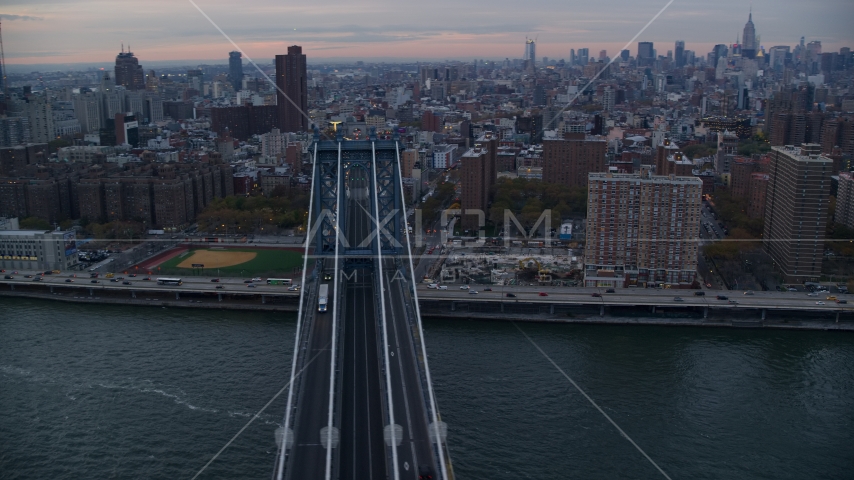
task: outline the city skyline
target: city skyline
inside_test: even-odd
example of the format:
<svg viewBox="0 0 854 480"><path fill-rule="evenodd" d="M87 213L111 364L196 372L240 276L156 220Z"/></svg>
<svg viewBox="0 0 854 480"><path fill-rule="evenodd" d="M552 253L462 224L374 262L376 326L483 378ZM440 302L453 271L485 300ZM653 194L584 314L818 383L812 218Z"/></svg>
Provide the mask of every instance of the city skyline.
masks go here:
<svg viewBox="0 0 854 480"><path fill-rule="evenodd" d="M420 59L523 58L525 37L537 38L537 56L568 59L570 48L589 48L594 51L605 50L613 58L637 30L667 3L647 1L620 5L607 3L578 10L572 6L538 5L550 15L540 20L530 14L531 5L501 4L491 13L478 8L440 3L414 17L388 1L365 6L325 4L323 8L310 6L288 7L262 1L238 10L222 2L197 2L199 7L224 30L248 56L264 64L291 45L299 43L315 62L354 59L416 60ZM1 14L7 65L96 63L112 61L121 43L132 46L138 57L148 63L186 61L225 61L232 46L216 31L190 2L168 3L159 0L137 5L131 4L119 11L98 8L99 2L88 0L70 2L10 0ZM696 1L674 2L637 41L653 41L660 56L673 49L676 40L685 40L685 48L703 56L717 43L733 43L740 36L751 7L732 0L709 5ZM833 13L813 20L817 5L794 2L782 9L779 2L764 1L751 6L761 47L796 44L801 36L821 42L827 52L851 44L843 0L822 1L822 11ZM135 19L129 26L126 18Z"/></svg>

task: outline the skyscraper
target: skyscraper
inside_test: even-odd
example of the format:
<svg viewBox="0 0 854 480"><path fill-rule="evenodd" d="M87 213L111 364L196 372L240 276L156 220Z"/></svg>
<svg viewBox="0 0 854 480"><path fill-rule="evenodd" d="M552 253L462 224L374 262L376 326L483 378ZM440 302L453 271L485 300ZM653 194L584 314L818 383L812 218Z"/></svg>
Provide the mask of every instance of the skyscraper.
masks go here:
<svg viewBox="0 0 854 480"><path fill-rule="evenodd" d="M475 211L479 210L488 215L489 197L489 192L496 180L496 163L498 143L498 138L492 132L487 132L475 141L474 146L461 157L460 162L461 209L463 210L461 217L461 225L464 230L477 231L483 218L478 216Z"/></svg>
<svg viewBox="0 0 854 480"><path fill-rule="evenodd" d="M121 85L130 90L141 90L145 88L143 70L141 65L139 65L138 59L134 56L129 47L126 53L122 46L122 52L117 55L115 63L115 81L116 85Z"/></svg>
<svg viewBox="0 0 854 480"><path fill-rule="evenodd" d="M820 147L816 145L805 145L801 147L772 147L771 162L769 170L770 180L767 187L763 239L764 247L788 282L817 280L821 273L831 177L833 161L818 154Z"/></svg>
<svg viewBox="0 0 854 480"><path fill-rule="evenodd" d="M288 46L288 55L275 55L277 93L278 127L285 132L297 132L309 130L308 119L306 115L307 105L307 88L306 55L302 54L301 46Z"/></svg>
<svg viewBox="0 0 854 480"><path fill-rule="evenodd" d="M638 47L637 62L639 66L647 66L652 64L654 60L653 46L653 42L639 42Z"/></svg>
<svg viewBox="0 0 854 480"><path fill-rule="evenodd" d="M675 58L675 65L678 69L685 65L685 52L684 50L685 46L685 42L680 40L675 42L675 48L674 52Z"/></svg>
<svg viewBox="0 0 854 480"><path fill-rule="evenodd" d="M528 62L527 65L530 70L534 69L536 65L536 44L534 39L526 39L525 60Z"/></svg>
<svg viewBox="0 0 854 480"><path fill-rule="evenodd" d="M578 60L578 64L582 66L587 65L589 62L589 49L587 48L582 48L578 50L577 56Z"/></svg>
<svg viewBox="0 0 854 480"><path fill-rule="evenodd" d="M755 59L758 48L756 42L755 28L752 19L752 11L751 11L747 22L744 27L743 33L742 50L742 55L744 58Z"/></svg>
<svg viewBox="0 0 854 480"><path fill-rule="evenodd" d="M626 62L628 61L630 56L630 51L627 49L625 49L621 51L621 57L622 61Z"/></svg>
<svg viewBox="0 0 854 480"><path fill-rule="evenodd" d="M235 91L241 90L242 86L243 73L242 62L242 54L238 51L229 52L229 80Z"/></svg>

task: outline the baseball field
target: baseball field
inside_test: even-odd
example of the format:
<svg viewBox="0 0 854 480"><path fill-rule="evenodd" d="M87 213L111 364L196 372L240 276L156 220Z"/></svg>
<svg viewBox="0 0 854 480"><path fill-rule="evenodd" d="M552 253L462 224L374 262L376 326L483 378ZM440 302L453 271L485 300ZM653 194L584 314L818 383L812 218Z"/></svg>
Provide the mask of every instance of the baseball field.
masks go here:
<svg viewBox="0 0 854 480"><path fill-rule="evenodd" d="M170 274L179 275L232 276L245 275L273 277L290 274L303 266L302 254L297 251L272 249L230 249L218 248L204 249L189 249L153 268L160 275ZM203 267L193 267L193 265L203 265Z"/></svg>

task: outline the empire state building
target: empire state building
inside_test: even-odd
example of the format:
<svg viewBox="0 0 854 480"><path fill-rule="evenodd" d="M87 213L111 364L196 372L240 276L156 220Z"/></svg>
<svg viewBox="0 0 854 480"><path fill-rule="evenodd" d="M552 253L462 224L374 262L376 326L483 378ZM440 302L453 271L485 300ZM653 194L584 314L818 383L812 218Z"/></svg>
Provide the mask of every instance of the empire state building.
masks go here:
<svg viewBox="0 0 854 480"><path fill-rule="evenodd" d="M744 27L743 34L742 57L751 59L755 59L758 49L756 40L755 27L752 21L752 12L750 12L748 20Z"/></svg>

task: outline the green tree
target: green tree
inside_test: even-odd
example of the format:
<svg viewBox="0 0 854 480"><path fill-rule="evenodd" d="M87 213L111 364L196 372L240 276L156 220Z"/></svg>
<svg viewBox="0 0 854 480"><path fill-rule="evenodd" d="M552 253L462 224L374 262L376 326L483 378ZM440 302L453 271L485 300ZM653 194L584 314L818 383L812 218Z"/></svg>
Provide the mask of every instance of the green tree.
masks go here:
<svg viewBox="0 0 854 480"><path fill-rule="evenodd" d="M46 220L38 217L28 217L19 221L19 225L21 229L30 230L50 230L52 227L50 223Z"/></svg>

